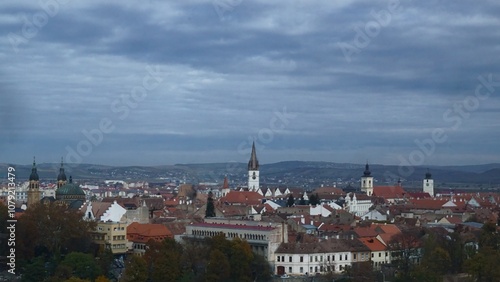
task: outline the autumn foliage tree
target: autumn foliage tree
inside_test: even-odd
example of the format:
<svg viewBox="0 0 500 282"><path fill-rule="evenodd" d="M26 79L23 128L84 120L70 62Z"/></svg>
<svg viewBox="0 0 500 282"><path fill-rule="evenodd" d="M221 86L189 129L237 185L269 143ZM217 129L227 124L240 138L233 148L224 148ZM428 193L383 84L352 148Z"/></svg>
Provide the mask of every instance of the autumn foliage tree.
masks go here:
<svg viewBox="0 0 500 282"><path fill-rule="evenodd" d="M30 260L39 255L54 256L58 257L62 254L73 252L89 252L91 248L91 241L90 232L95 229L96 223L84 220L82 214L78 211L74 210L70 210L64 205L53 203L49 204L37 204L29 208L18 220L17 231L17 246L18 258L26 260Z"/></svg>
<svg viewBox="0 0 500 282"><path fill-rule="evenodd" d="M478 252L465 262L464 269L475 278L475 281L500 281L500 269L498 266L498 261L500 261L500 235L495 224L491 222L484 224L479 240L479 248Z"/></svg>

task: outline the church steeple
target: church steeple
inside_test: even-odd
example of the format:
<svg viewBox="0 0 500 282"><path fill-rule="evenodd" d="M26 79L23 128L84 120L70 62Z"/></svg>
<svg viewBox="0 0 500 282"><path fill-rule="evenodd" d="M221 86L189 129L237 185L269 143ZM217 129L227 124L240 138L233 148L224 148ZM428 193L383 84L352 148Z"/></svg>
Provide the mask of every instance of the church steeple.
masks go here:
<svg viewBox="0 0 500 282"><path fill-rule="evenodd" d="M255 142L253 142L252 147L251 157L248 164L248 170L259 170L259 163L257 159L255 146Z"/></svg>
<svg viewBox="0 0 500 282"><path fill-rule="evenodd" d="M33 206L35 204L40 202L39 178L39 176L37 172L36 161L35 163L35 158L34 156L33 162L32 171L29 178L29 187L27 193L27 207L29 208Z"/></svg>
<svg viewBox="0 0 500 282"><path fill-rule="evenodd" d="M39 176L38 176L36 164L35 157L33 157L33 162L32 171L29 178L30 181L39 181Z"/></svg>
<svg viewBox="0 0 500 282"><path fill-rule="evenodd" d="M57 178L57 188L59 188L66 184L67 179L66 177L64 168L63 163L63 158L61 158L61 164L59 174Z"/></svg>
<svg viewBox="0 0 500 282"><path fill-rule="evenodd" d="M224 180L223 185L221 190L222 192L222 196L225 197L230 191L229 182L227 176L227 174L224 178Z"/></svg>
<svg viewBox="0 0 500 282"><path fill-rule="evenodd" d="M255 142L253 142L252 147L251 157L249 162L248 165L248 189L251 191L258 191L260 187L259 178L259 163L257 159L255 146Z"/></svg>

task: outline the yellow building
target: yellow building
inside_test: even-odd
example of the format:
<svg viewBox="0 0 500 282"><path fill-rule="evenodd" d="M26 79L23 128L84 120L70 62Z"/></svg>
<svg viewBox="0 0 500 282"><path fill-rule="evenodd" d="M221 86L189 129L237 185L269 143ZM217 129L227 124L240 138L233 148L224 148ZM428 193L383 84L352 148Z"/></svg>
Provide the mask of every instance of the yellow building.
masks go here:
<svg viewBox="0 0 500 282"><path fill-rule="evenodd" d="M128 249L127 246L127 226L125 223L115 222L98 222L96 229L92 234L94 242L101 246L100 247L111 250L113 254L122 254L126 253Z"/></svg>

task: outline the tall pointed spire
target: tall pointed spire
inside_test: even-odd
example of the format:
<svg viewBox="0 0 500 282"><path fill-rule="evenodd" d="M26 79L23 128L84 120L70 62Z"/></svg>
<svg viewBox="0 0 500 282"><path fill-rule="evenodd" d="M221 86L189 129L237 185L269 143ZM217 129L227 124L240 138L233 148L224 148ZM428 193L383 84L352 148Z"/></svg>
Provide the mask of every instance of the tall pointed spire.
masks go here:
<svg viewBox="0 0 500 282"><path fill-rule="evenodd" d="M39 180L39 176L38 176L36 164L35 157L33 157L33 162L32 171L30 175L29 180L32 181L32 180L37 181Z"/></svg>
<svg viewBox="0 0 500 282"><path fill-rule="evenodd" d="M258 170L259 168L259 164L257 159L255 146L255 142L253 142L252 147L251 157L249 162L248 165L248 170Z"/></svg>
<svg viewBox="0 0 500 282"><path fill-rule="evenodd" d="M67 179L65 173L65 171L63 165L63 157L61 157L61 163L60 170L59 174L57 178L58 181L66 181Z"/></svg>

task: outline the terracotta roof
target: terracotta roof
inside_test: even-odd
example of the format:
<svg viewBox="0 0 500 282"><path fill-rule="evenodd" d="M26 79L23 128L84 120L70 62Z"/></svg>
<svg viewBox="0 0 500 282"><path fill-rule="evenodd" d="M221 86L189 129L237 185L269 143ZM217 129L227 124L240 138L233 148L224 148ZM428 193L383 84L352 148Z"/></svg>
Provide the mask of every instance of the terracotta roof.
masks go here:
<svg viewBox="0 0 500 282"><path fill-rule="evenodd" d="M438 210L442 208L442 206L448 201L445 199L413 199L409 201L413 206L411 207L415 209L434 210Z"/></svg>
<svg viewBox="0 0 500 282"><path fill-rule="evenodd" d="M141 224L136 222L132 222L127 228L127 238L129 241L146 243L150 240L160 241L167 237L173 237L171 232L162 224Z"/></svg>
<svg viewBox="0 0 500 282"><path fill-rule="evenodd" d="M369 227L357 227L353 229L357 236L361 238L368 237L376 237L378 234L373 228Z"/></svg>
<svg viewBox="0 0 500 282"><path fill-rule="evenodd" d="M410 198L417 199L432 198L429 193L425 192L410 192L408 193L407 193Z"/></svg>
<svg viewBox="0 0 500 282"><path fill-rule="evenodd" d="M368 237L364 238L359 238L360 241L369 248L372 252L375 251L383 251L387 249L387 247L380 241L377 238L373 237Z"/></svg>
<svg viewBox="0 0 500 282"><path fill-rule="evenodd" d="M402 187L397 185L395 186L377 186L373 187L373 195L377 197L381 197L385 199L388 199L403 198L406 193Z"/></svg>
<svg viewBox="0 0 500 282"><path fill-rule="evenodd" d="M231 191L224 197L220 198L219 202L224 203L233 204L237 204L256 205L261 204L262 198L263 196L256 192L250 191Z"/></svg>
<svg viewBox="0 0 500 282"><path fill-rule="evenodd" d="M319 187L321 188L316 188L313 193L318 193L318 195L324 194L335 195L345 195L344 191L340 188L336 187Z"/></svg>
<svg viewBox="0 0 500 282"><path fill-rule="evenodd" d="M384 233L394 235L401 233L401 231L396 225L392 224L372 224L372 226L370 226L380 233Z"/></svg>

